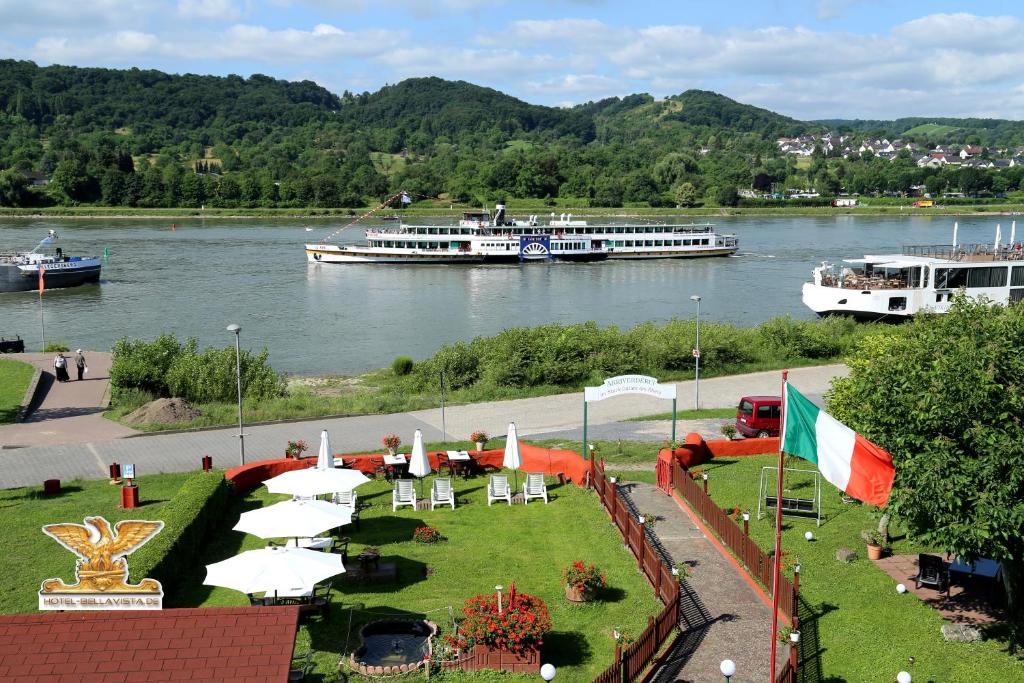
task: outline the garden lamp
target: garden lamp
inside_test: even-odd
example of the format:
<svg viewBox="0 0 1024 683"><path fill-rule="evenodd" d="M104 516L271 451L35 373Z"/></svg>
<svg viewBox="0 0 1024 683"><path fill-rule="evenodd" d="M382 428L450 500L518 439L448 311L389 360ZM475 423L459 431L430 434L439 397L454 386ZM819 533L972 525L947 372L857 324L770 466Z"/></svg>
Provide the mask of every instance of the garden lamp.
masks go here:
<svg viewBox="0 0 1024 683"><path fill-rule="evenodd" d="M240 465L245 465L244 437L243 428L242 398L242 391L240 365L240 325L232 323L225 327L227 331L234 333L235 337L236 357L236 372L237 388L239 437L239 443Z"/></svg>
<svg viewBox="0 0 1024 683"><path fill-rule="evenodd" d="M725 677L726 683L730 682L731 678L736 672L736 665L731 659L725 659L720 664L720 671Z"/></svg>
<svg viewBox="0 0 1024 683"><path fill-rule="evenodd" d="M897 683L912 683L912 678L911 674L905 671L902 671L897 674Z"/></svg>
<svg viewBox="0 0 1024 683"><path fill-rule="evenodd" d="M555 678L556 674L556 668L551 664L549 663L542 666L540 672L542 679L546 681L551 681Z"/></svg>

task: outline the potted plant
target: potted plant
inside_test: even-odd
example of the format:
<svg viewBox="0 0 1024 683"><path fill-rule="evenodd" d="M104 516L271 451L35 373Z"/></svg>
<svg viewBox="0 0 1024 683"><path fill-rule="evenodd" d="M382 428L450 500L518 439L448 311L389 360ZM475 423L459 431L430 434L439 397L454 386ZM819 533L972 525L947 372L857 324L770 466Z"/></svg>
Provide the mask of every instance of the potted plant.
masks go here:
<svg viewBox="0 0 1024 683"><path fill-rule="evenodd" d="M887 545L885 536L881 532L876 529L870 529L862 532L862 536L866 542L867 546L867 555L868 559L873 560L881 559Z"/></svg>
<svg viewBox="0 0 1024 683"><path fill-rule="evenodd" d="M473 432L470 436L471 441L474 441L476 445L476 449L478 452L482 451L489 439L488 434L484 431L478 430Z"/></svg>
<svg viewBox="0 0 1024 683"><path fill-rule="evenodd" d="M452 635L445 636L444 640L463 655L476 658L478 668L492 668L513 670L523 672L528 668L539 672L540 664L539 650L547 633L551 630L551 617L546 603L538 597L516 592L513 584L508 595L499 600L498 594L478 595L467 600L462 612L465 617Z"/></svg>
<svg viewBox="0 0 1024 683"><path fill-rule="evenodd" d="M737 434L737 430L735 426L731 423L728 423L721 425L720 430L727 440L734 440Z"/></svg>
<svg viewBox="0 0 1024 683"><path fill-rule="evenodd" d="M384 436L381 443L387 448L390 455L394 456L397 452L397 450L401 443L401 438L397 435L392 433Z"/></svg>
<svg viewBox="0 0 1024 683"><path fill-rule="evenodd" d="M588 565L581 561L575 561L563 569L562 577L565 582L565 588L566 598L572 602L584 602L592 600L597 589L602 588L606 585L605 576L593 565Z"/></svg>
<svg viewBox="0 0 1024 683"><path fill-rule="evenodd" d="M300 439L301 440L288 441L285 453L286 458L299 458L303 452L307 451L309 447L305 441Z"/></svg>

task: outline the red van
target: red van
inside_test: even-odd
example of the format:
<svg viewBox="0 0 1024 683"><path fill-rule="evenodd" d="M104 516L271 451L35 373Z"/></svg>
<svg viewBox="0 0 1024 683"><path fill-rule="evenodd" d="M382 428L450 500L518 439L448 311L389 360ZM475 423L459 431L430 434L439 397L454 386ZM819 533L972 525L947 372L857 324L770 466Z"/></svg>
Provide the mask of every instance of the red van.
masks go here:
<svg viewBox="0 0 1024 683"><path fill-rule="evenodd" d="M778 396L743 396L740 401L737 410L735 426L738 432L744 436L762 438L779 436L780 430L780 420L782 399Z"/></svg>

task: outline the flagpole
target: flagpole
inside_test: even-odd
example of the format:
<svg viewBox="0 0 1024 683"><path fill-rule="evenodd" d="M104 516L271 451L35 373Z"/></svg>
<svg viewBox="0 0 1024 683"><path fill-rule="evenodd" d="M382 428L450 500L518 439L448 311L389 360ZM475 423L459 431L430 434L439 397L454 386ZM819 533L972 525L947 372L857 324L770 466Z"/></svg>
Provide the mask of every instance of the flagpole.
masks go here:
<svg viewBox="0 0 1024 683"><path fill-rule="evenodd" d="M782 370L782 401L780 411L780 420L781 428L779 444L779 448L775 527L776 525L772 596L773 600L772 611L770 679L769 683L775 683L776 677L776 655L778 624L779 592L781 563L782 517L783 477L784 456L782 446L783 438L785 434L785 422L786 386L788 379L788 370Z"/></svg>

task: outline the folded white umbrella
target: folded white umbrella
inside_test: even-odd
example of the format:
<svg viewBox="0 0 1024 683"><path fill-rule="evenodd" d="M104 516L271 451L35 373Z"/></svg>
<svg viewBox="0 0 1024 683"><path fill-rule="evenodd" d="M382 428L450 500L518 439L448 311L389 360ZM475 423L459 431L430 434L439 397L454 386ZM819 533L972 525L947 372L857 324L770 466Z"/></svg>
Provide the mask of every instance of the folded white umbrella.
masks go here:
<svg viewBox="0 0 1024 683"><path fill-rule="evenodd" d="M317 500L289 500L265 507L243 513L233 529L265 538L311 537L328 530L351 523L351 508Z"/></svg>
<svg viewBox="0 0 1024 683"><path fill-rule="evenodd" d="M514 491L518 489L518 485L517 470L522 466L522 462L517 435L515 423L510 421L507 434L503 460L502 464L504 468L512 469L514 473L515 483Z"/></svg>
<svg viewBox="0 0 1024 683"><path fill-rule="evenodd" d="M274 547L247 551L223 561L208 565L204 584L228 588L245 593L274 592L313 586L317 583L345 571L340 555L299 548Z"/></svg>
<svg viewBox="0 0 1024 683"><path fill-rule="evenodd" d="M316 468L321 470L334 468L334 459L332 454L327 429L321 431L320 440L320 444Z"/></svg>
<svg viewBox="0 0 1024 683"><path fill-rule="evenodd" d="M410 456L408 470L410 474L420 479L420 496L422 499L422 478L426 476L432 471L423 441L423 436L421 430L417 429L414 434L414 440Z"/></svg>
<svg viewBox="0 0 1024 683"><path fill-rule="evenodd" d="M370 480L367 476L358 470L337 468L328 469L310 468L285 472L264 482L270 492L306 497L350 490Z"/></svg>

